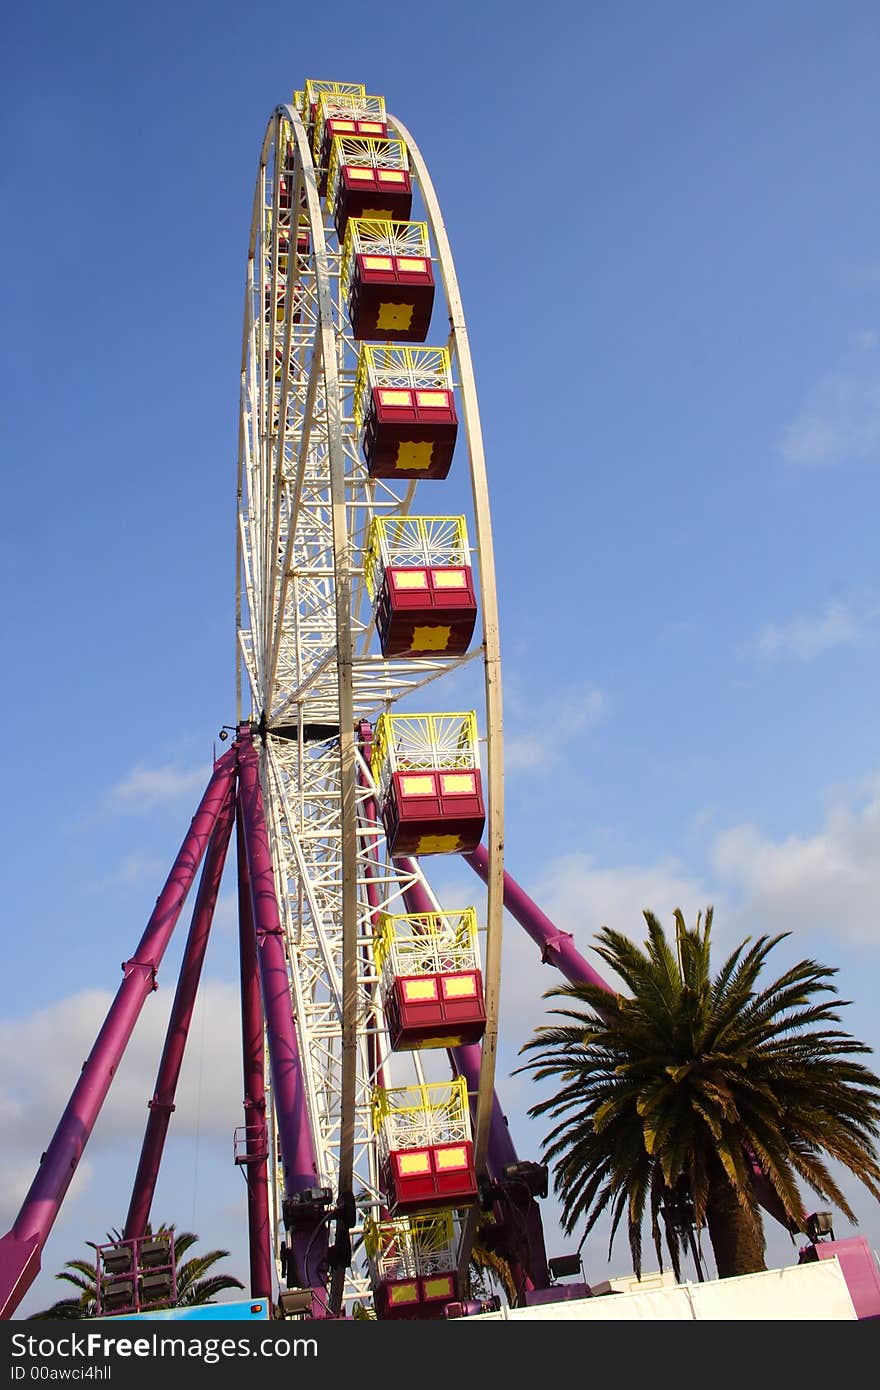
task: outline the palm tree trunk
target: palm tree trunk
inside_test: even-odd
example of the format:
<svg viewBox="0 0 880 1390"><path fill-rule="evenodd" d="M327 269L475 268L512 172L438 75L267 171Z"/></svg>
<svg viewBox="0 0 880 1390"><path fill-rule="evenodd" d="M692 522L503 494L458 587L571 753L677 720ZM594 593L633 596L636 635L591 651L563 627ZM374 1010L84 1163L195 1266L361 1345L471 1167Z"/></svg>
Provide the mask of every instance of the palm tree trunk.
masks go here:
<svg viewBox="0 0 880 1390"><path fill-rule="evenodd" d="M707 1224L719 1279L766 1270L764 1255L765 1245L761 1220L756 1206L751 1219L741 1205L720 1164L710 1174L706 1213Z"/></svg>

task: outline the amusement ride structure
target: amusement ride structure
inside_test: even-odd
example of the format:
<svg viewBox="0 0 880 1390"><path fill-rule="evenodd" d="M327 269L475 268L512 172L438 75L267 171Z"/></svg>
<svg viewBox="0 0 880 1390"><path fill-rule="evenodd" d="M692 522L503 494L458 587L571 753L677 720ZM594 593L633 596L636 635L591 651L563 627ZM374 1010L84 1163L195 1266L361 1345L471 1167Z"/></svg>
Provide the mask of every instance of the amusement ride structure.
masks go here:
<svg viewBox="0 0 880 1390"><path fill-rule="evenodd" d="M547 1168L518 1156L495 1092L502 918L505 907L567 979L603 983L587 961L505 872L500 651L490 510L475 381L452 254L428 170L411 133L361 84L310 80L268 122L260 156L249 239L242 348L238 484L236 718L174 865L12 1229L0 1241L0 1317L11 1318L39 1269L41 1253L199 867L203 866L122 1239L97 1250L98 1314L136 1313L173 1297L173 1237L149 1232L150 1209L229 841L236 828L244 1112L233 1155L247 1177L251 1298L277 1298L290 1316L349 1318L357 1305L381 1319L446 1316L479 1311L467 1301L467 1274L475 1237L506 1259L521 1302L559 1297L549 1270L537 1200L547 1193ZM443 905L426 877L431 861L459 855L485 883L484 921L470 903ZM473 689L476 708L447 708L443 691Z"/></svg>

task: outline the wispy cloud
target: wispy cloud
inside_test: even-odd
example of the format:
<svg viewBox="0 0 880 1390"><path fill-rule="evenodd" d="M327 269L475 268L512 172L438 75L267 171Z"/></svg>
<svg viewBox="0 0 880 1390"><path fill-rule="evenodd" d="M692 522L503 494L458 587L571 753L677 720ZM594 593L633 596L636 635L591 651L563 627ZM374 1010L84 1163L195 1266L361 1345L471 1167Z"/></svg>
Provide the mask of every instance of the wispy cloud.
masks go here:
<svg viewBox="0 0 880 1390"><path fill-rule="evenodd" d="M714 844L712 858L715 871L741 896L743 919L761 923L763 929L825 932L863 944L880 944L880 920L875 906L880 899L880 778L867 781L864 791L855 803L838 802L828 811L824 826L815 834L773 840L748 823L720 833Z"/></svg>
<svg viewBox="0 0 880 1390"><path fill-rule="evenodd" d="M110 993L88 989L16 1019L0 1019L0 1055L17 1060L0 1078L0 1118L5 1119L6 1142L0 1157L0 1221L11 1219L33 1176L38 1156L53 1132L111 1004ZM177 1134L198 1134L226 1142L241 1118L240 1031L229 1024L239 1011L238 989L232 985L205 979L200 988L176 1098L174 1125ZM174 988L161 989L149 996L120 1065L89 1144L89 1155L95 1157L120 1140L139 1139L146 1121L148 1098L153 1094Z"/></svg>
<svg viewBox="0 0 880 1390"><path fill-rule="evenodd" d="M131 855L125 858L116 870L96 883L95 887L100 890L107 888L136 888L148 882L162 883L169 870L169 863L157 857L151 858L147 856Z"/></svg>
<svg viewBox="0 0 880 1390"><path fill-rule="evenodd" d="M823 467L853 459L865 458L880 452L880 375L860 372L831 374L818 383L795 418L784 431L778 450L789 463L808 468Z"/></svg>
<svg viewBox="0 0 880 1390"><path fill-rule="evenodd" d="M792 929L801 941L806 933L849 940L854 946L880 945L880 917L875 906L880 900L880 773L839 794L816 833L772 839L751 823L734 826L716 834L709 849L711 884L676 859L609 867L586 853L550 860L536 882L524 886L543 912L561 930L572 934L574 946L612 987L618 982L592 948L599 929L606 925L640 942L646 937L643 909L651 909L670 931L675 908L680 908L689 924L711 904L715 911L713 937L718 955L738 944L746 936ZM555 969L541 967L538 947L512 922L505 930L502 999L505 1034L523 1039L551 1006L542 993L564 981Z"/></svg>
<svg viewBox="0 0 880 1390"><path fill-rule="evenodd" d="M118 809L146 810L192 796L206 787L210 778L211 767L202 766L186 770L172 764L156 767L150 767L139 764L121 781L110 789L109 801Z"/></svg>
<svg viewBox="0 0 880 1390"><path fill-rule="evenodd" d="M857 644L863 636L865 619L857 616L845 603L830 603L820 614L813 616L798 616L783 624L768 624L760 633L754 647L759 656L769 660L792 658L807 662L836 646Z"/></svg>
<svg viewBox="0 0 880 1390"><path fill-rule="evenodd" d="M558 765L563 755L574 739L596 725L604 716L607 706L605 695L597 687L565 687L553 700L529 709L527 727L522 714L513 716L505 730L504 748L505 766L507 771L549 770Z"/></svg>
<svg viewBox="0 0 880 1390"><path fill-rule="evenodd" d="M680 907L691 924L713 899L704 885L673 860L647 865L604 866L588 854L575 854L552 860L534 885L523 885L554 926L572 935L575 948L612 987L618 982L592 949L596 933L605 926L642 940L646 929L642 911L649 908L671 929L673 910ZM541 967L539 947L524 932L513 925L505 933L502 998L505 1032L523 1038L530 1026L540 1021L548 1005L542 998L543 992L566 981L553 967Z"/></svg>

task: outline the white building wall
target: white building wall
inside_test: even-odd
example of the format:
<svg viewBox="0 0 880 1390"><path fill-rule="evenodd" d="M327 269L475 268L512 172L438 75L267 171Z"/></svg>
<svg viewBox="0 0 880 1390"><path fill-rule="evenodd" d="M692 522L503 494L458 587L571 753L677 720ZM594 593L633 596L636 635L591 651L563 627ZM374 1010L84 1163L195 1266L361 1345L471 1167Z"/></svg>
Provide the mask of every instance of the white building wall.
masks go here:
<svg viewBox="0 0 880 1390"><path fill-rule="evenodd" d="M637 1292L609 1294L580 1300L519 1309L504 1309L499 1312L455 1321L478 1322L490 1320L528 1321L713 1320L821 1321L834 1320L856 1320L856 1314L838 1259L834 1259L698 1284L666 1285Z"/></svg>

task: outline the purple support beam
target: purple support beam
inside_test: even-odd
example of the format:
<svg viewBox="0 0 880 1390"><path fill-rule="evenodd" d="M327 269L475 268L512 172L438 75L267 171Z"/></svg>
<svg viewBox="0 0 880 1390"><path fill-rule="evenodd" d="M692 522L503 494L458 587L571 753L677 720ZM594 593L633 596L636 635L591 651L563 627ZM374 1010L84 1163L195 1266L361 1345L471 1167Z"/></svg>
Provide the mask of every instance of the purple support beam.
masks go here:
<svg viewBox="0 0 880 1390"><path fill-rule="evenodd" d="M493 1203L493 1212L501 1234L500 1251L509 1261L514 1282L521 1294L527 1290L549 1288L550 1279L540 1207L535 1199L514 1187L508 1186L503 1189L506 1200ZM504 1166L519 1162L498 1097L494 1093L491 1120L489 1150L487 1158L488 1176L497 1182L502 1179ZM481 1062L481 1048L477 1042L450 1049L449 1053L455 1075L465 1077L469 1095L476 1096ZM506 1201L517 1209L514 1218L505 1210Z"/></svg>
<svg viewBox="0 0 880 1390"><path fill-rule="evenodd" d="M40 1167L11 1230L0 1241L0 1318L9 1319L39 1271L41 1253L86 1145L142 1007L149 993L155 989L158 968L235 775L235 750L231 750L215 764L213 774L133 958L123 964L124 978L47 1150L42 1157Z"/></svg>
<svg viewBox="0 0 880 1390"><path fill-rule="evenodd" d="M268 1040L274 1106L278 1124L286 1199L318 1184L318 1175L307 1110L304 1081L292 1008L284 938L275 889L274 874L264 812L257 755L249 725L240 725L237 742L240 786L239 810L242 818L255 928L257 957ZM323 1274L326 1269L329 1240L326 1213L304 1211L291 1231L290 1266L294 1286L314 1290L313 1317L328 1315Z"/></svg>
<svg viewBox="0 0 880 1390"><path fill-rule="evenodd" d="M572 935L559 930L509 874L504 872L503 904L540 948L542 961L553 965L572 983L588 983L611 993L615 992L575 948ZM769 1214L791 1233L805 1227L792 1221L771 1185L753 1156L748 1155L752 1165L756 1198ZM488 875L488 850L481 844L477 849L462 856L485 882Z"/></svg>
<svg viewBox="0 0 880 1390"><path fill-rule="evenodd" d="M149 1103L149 1114L124 1231L124 1239L131 1240L145 1235L176 1092L223 870L235 811L235 785L230 784L225 802L217 820L207 851L168 1025L153 1096Z"/></svg>
<svg viewBox="0 0 880 1390"><path fill-rule="evenodd" d="M264 1067L264 1024L261 999L250 886L242 824L240 818L237 827L237 847L243 1073L245 1129L245 1174L247 1181L251 1298L270 1297L272 1290L272 1245L268 1190L268 1143Z"/></svg>
<svg viewBox="0 0 880 1390"><path fill-rule="evenodd" d="M611 988L575 947L572 934L560 931L506 871L503 880L503 904L540 948L542 961L554 965L571 983L589 983L610 992ZM488 878L488 850L481 844L473 851L462 856L486 883Z"/></svg>
<svg viewBox="0 0 880 1390"><path fill-rule="evenodd" d="M880 1321L880 1272L867 1239L863 1235L839 1240L819 1241L804 1248L800 1253L799 1263L838 1258L858 1319Z"/></svg>

